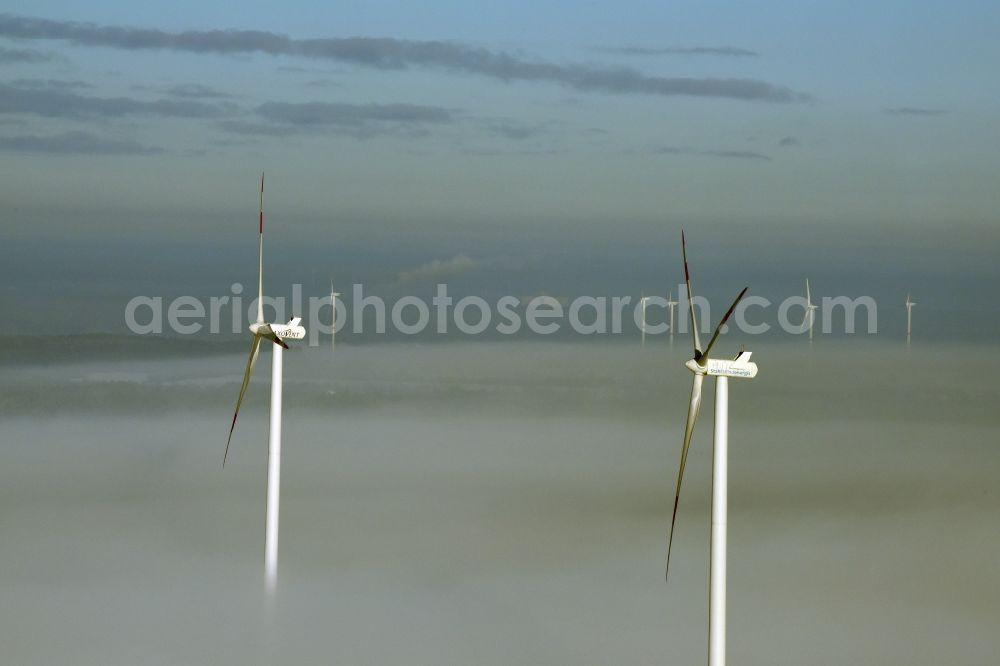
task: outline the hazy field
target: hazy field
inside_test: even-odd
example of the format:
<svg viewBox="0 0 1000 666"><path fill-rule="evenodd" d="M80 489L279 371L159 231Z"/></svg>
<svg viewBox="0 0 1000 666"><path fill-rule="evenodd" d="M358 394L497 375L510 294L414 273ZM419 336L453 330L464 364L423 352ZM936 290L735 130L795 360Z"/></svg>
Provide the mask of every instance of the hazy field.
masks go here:
<svg viewBox="0 0 1000 666"><path fill-rule="evenodd" d="M90 358L4 366L0 415L0 640L6 664L137 664L302 663L375 664L674 664L703 662L707 643L707 557L712 403L709 392L691 453L669 586L663 580L666 538L690 377L682 365L687 347L657 340L642 350L634 343L377 345L287 353L280 588L272 605L263 592L262 554L269 353L263 354L237 428L226 470L221 469L222 450L244 360L242 354L184 355L184 348L150 345L148 356L113 362ZM732 664L987 664L1000 652L1000 451L996 348L892 344L860 339L808 347L800 340L753 345L761 375L751 383L731 382L729 644Z"/></svg>

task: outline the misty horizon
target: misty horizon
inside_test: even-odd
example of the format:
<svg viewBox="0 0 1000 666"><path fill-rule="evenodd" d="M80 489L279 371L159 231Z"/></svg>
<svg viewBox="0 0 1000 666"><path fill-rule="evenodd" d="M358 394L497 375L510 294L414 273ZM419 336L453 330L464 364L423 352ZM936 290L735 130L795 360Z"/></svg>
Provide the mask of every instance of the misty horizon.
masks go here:
<svg viewBox="0 0 1000 666"><path fill-rule="evenodd" d="M670 585L662 581L667 532L688 388L687 345L451 342L439 345L370 345L307 349L285 354L286 414L281 584L275 607L265 605L260 566L269 373L254 376L224 472L219 465L245 348L194 356L188 346L111 361L69 337L65 358L4 369L19 391L5 393L0 407L6 535L0 553L7 566L4 649L18 663L172 661L235 663L273 659L437 663L578 663L692 661L703 656L711 430L711 391L694 440L675 542ZM995 651L996 598L983 581L994 577L997 458L994 443L996 391L986 379L998 366L990 347L863 343L848 339L829 345L789 345L774 340L752 347L761 371L756 380L731 382L730 649L743 663L815 663L837 654L857 664L983 662ZM930 622L944 631L918 631Z"/></svg>

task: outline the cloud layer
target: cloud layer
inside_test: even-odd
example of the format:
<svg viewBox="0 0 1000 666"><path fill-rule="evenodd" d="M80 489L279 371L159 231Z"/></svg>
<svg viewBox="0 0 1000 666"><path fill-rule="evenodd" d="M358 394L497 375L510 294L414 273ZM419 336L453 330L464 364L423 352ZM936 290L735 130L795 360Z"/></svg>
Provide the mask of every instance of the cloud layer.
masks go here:
<svg viewBox="0 0 1000 666"><path fill-rule="evenodd" d="M0 113L29 114L48 117L71 118L145 116L197 118L211 118L223 115L224 110L217 106L194 101L161 99L146 101L125 97L102 97L82 95L63 88L50 86L33 86L23 87L0 83Z"/></svg>
<svg viewBox="0 0 1000 666"><path fill-rule="evenodd" d="M722 98L785 103L808 100L809 96L786 87L752 79L736 78L652 77L632 68L579 64L555 64L531 60L516 55L445 41L424 41L366 37L297 39L271 32L226 30L167 32L161 30L108 26L7 15L0 15L0 36L22 39L65 40L77 45L100 46L132 50L170 50L200 53L233 54L260 53L297 56L342 62L379 69L404 69L410 67L427 67L483 76L507 82L518 81L552 83L579 90L615 94L636 94Z"/></svg>
<svg viewBox="0 0 1000 666"><path fill-rule="evenodd" d="M49 62L55 58L52 54L31 49L11 49L0 46L0 64L21 63L34 63Z"/></svg>
<svg viewBox="0 0 1000 666"><path fill-rule="evenodd" d="M895 107L885 109L886 113L891 115L906 116L938 116L947 114L949 112L944 109L938 109L914 107Z"/></svg>
<svg viewBox="0 0 1000 666"><path fill-rule="evenodd" d="M372 103L364 104L315 102L300 103L268 102L257 107L257 113L266 119L284 124L307 126L316 126L339 125L356 127L372 122L387 123L447 123L452 121L452 114L444 108L401 103L381 104Z"/></svg>
<svg viewBox="0 0 1000 666"><path fill-rule="evenodd" d="M600 49L601 51L623 55L701 55L735 57L756 57L760 55L758 52L738 47L669 47L659 48L627 47L605 47Z"/></svg>
<svg viewBox="0 0 1000 666"><path fill-rule="evenodd" d="M742 150L708 149L701 149L689 146L657 146L648 151L656 155L688 155L714 157L732 159L748 160L771 161L770 157L764 154L752 151Z"/></svg>
<svg viewBox="0 0 1000 666"><path fill-rule="evenodd" d="M130 140L107 139L89 132L79 131L72 131L48 136L32 135L0 136L0 151L52 154L109 155L149 155L160 154L164 152L161 148L145 146Z"/></svg>
<svg viewBox="0 0 1000 666"><path fill-rule="evenodd" d="M453 123L456 119L451 110L440 107L401 103L358 103L307 101L298 103L284 102L267 102L256 107L253 112L256 117L252 119L228 119L220 121L217 126L231 133L270 136L286 136L306 132L313 133L320 130L366 138L381 134L423 134L429 126L439 126Z"/></svg>

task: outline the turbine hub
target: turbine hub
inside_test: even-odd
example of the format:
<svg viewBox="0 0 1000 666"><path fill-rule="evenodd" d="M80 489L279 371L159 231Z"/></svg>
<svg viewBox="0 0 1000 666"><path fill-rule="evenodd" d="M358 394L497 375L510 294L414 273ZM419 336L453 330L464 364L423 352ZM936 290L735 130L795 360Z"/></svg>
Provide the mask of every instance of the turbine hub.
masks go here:
<svg viewBox="0 0 1000 666"><path fill-rule="evenodd" d="M734 360L701 357L700 361L704 361L706 365L701 365L699 360L693 359L686 362L685 366L695 374L705 376L720 376L749 379L755 377L757 373L757 365L749 360L752 352L741 351Z"/></svg>
<svg viewBox="0 0 1000 666"><path fill-rule="evenodd" d="M705 357L700 357L698 358L693 358L687 361L685 365L690 371L697 375L704 375L708 374L707 367L700 364L699 361Z"/></svg>

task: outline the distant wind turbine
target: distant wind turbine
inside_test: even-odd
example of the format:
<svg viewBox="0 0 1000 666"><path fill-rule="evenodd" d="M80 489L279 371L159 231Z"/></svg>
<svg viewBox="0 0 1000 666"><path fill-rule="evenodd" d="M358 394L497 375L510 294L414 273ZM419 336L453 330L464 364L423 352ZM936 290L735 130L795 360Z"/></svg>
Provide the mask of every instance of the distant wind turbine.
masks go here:
<svg viewBox="0 0 1000 666"><path fill-rule="evenodd" d="M812 303L811 299L809 281L807 277L806 282L806 310L803 324L808 326L809 337L810 343L813 339L813 328L815 317L815 312L818 307Z"/></svg>
<svg viewBox="0 0 1000 666"><path fill-rule="evenodd" d="M694 347L694 357L685 364L693 373L691 400L687 416L682 450L676 485L675 497L668 546L666 574L669 578L670 556L679 500L679 496L693 431L701 406L703 380L706 375L716 377L715 420L713 459L712 503L710 562L709 629L709 666L725 666L727 496L728 476L728 377L753 378L757 373L757 365L750 361L751 352L741 350L733 360L712 359L709 355L726 322L747 290L746 287L740 292L716 328L707 346L702 349L695 317L691 284L686 255L686 244L682 230L682 249Z"/></svg>
<svg viewBox="0 0 1000 666"><path fill-rule="evenodd" d="M672 299L672 290L668 296L666 305L669 309L669 320L670 342L672 345L674 334L674 323L675 319L674 315L675 309L679 302Z"/></svg>
<svg viewBox="0 0 1000 666"><path fill-rule="evenodd" d="M264 177L262 173L260 195L259 230L257 320L248 327L253 337L250 352L234 413L223 459L223 467L226 462L234 428L259 352L262 340L267 340L273 343L269 442L268 455L265 526L265 575L268 589L273 591L276 585L279 515L282 390L282 350L288 348L283 339L303 339L306 332L300 324L302 318L294 317L285 325L271 324L264 321L262 279L263 209Z"/></svg>
<svg viewBox="0 0 1000 666"><path fill-rule="evenodd" d="M912 329L912 308L917 304L910 300L910 293L908 293L906 298L905 305L907 313L907 342L910 342L911 335Z"/></svg>
<svg viewBox="0 0 1000 666"><path fill-rule="evenodd" d="M645 347L646 330L647 326L646 313L647 305L649 298L641 295L640 301L641 305L641 315L642 319L641 324L641 346Z"/></svg>
<svg viewBox="0 0 1000 666"><path fill-rule="evenodd" d="M331 277L330 288L331 290L330 295L332 310L331 343L331 353L335 352L335 340L337 319L336 298L341 295L340 292L335 292L332 279Z"/></svg>

